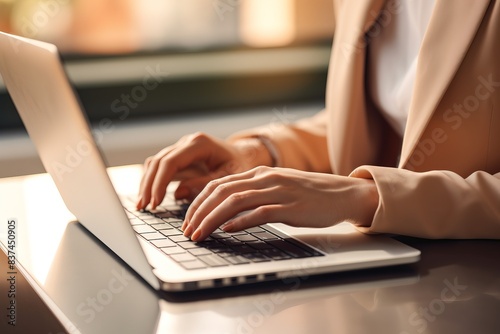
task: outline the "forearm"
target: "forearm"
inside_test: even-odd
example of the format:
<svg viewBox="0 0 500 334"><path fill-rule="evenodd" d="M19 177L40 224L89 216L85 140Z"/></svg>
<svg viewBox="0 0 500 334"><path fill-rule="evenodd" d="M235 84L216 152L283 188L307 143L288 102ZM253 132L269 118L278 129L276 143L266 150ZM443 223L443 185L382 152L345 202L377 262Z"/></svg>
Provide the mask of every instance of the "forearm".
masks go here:
<svg viewBox="0 0 500 334"><path fill-rule="evenodd" d="M307 171L324 172L331 172L330 164L327 146L326 133L327 116L325 110L312 117L300 120L292 124L276 124L272 123L268 125L240 132L231 136L228 140L233 143L242 139L255 138L267 138L276 150L278 160L275 165L278 167L284 167ZM269 163L269 160L263 162Z"/></svg>
<svg viewBox="0 0 500 334"><path fill-rule="evenodd" d="M376 184L380 197L379 204L374 216L372 224L366 231L370 232L391 233L428 238L477 238L500 239L500 173L493 175L483 172L476 172L465 179L450 171L434 171L423 173L418 173L400 169L369 166L363 166L354 171L351 176L360 178L371 179Z"/></svg>

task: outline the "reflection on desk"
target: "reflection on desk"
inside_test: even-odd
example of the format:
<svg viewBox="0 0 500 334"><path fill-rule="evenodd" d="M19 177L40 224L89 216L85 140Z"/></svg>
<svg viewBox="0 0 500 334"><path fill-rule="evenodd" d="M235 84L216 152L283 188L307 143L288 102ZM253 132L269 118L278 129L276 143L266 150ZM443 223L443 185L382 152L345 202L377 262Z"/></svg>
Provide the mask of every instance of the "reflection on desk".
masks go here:
<svg viewBox="0 0 500 334"><path fill-rule="evenodd" d="M188 293L167 294L154 291L117 258L79 223L66 223L71 220L47 174L29 177L0 180L0 198L8 200L0 202L0 240L5 244L5 220L14 216L19 222L19 261L68 332L95 333L245 333L410 333L497 333L500 329L500 268L498 264L500 241L432 241L403 237L397 238L422 251L421 261L412 265L309 277L304 275L272 283ZM120 193L134 192L140 176L138 166L111 170L115 182L120 182ZM41 193L49 205L37 205L36 193Z"/></svg>

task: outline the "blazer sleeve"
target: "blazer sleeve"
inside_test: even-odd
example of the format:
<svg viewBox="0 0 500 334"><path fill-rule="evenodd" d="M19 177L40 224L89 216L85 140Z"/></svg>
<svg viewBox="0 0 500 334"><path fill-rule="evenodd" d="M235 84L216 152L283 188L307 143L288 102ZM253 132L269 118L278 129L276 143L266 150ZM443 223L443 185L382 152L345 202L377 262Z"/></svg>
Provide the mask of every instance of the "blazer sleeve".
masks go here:
<svg viewBox="0 0 500 334"><path fill-rule="evenodd" d="M323 172L331 172L330 164L327 146L327 115L325 109L312 117L305 118L296 122L290 124L286 124L281 122L272 122L268 125L240 132L229 137L227 141L234 141L245 138L253 138L265 137L274 147L278 155L277 163L277 167L285 167L308 171Z"/></svg>
<svg viewBox="0 0 500 334"><path fill-rule="evenodd" d="M355 177L373 179L376 185L380 196L379 204L370 228L360 228L363 232L374 233L391 233L426 238L447 238L458 239L463 238L500 239L500 172L493 175L482 171L478 171L465 178L453 172L443 171L415 172L401 169L371 166L362 166L353 171L350 176Z"/></svg>

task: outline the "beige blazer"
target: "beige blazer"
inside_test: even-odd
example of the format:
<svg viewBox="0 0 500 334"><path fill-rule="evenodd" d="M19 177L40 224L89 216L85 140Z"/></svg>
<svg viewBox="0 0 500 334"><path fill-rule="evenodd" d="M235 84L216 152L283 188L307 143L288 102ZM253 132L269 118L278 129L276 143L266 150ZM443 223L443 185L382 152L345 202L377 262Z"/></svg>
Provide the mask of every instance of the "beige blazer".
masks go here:
<svg viewBox="0 0 500 334"><path fill-rule="evenodd" d="M289 125L264 127L237 134L234 138L265 135L275 144L280 156L279 165L311 171L329 172L374 180L380 195L380 203L368 232L392 233L430 238L500 238L500 2L493 0L437 0L419 55L416 80L404 138L398 138L369 99L365 87L365 66L367 49L393 15L398 15L398 2L392 1L385 6L385 0L335 0L336 26L328 76L326 108L314 117Z"/></svg>

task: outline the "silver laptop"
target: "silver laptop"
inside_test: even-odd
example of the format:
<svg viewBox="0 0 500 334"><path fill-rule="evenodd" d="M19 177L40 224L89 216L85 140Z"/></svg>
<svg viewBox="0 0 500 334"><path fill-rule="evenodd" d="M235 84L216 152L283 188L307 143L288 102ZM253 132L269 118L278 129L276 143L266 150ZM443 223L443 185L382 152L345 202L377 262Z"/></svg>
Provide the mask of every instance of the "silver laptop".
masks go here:
<svg viewBox="0 0 500 334"><path fill-rule="evenodd" d="M292 276L302 277L314 274L405 264L418 261L421 252L386 236L367 236L346 223L323 229L298 229L279 224L268 224L230 235L218 229L205 242L195 243L183 237L180 227L186 204L166 200L156 212L136 212L130 200L120 198L115 191L80 104L67 78L56 47L51 44L0 33L0 73L46 169L52 177L67 207L84 226L153 287L158 290L179 291L220 287L282 279Z"/></svg>

